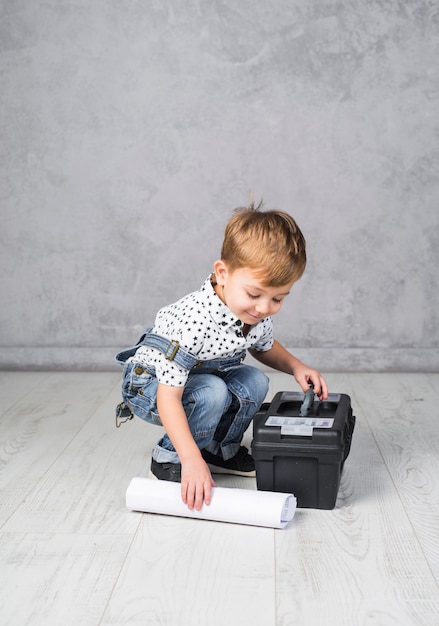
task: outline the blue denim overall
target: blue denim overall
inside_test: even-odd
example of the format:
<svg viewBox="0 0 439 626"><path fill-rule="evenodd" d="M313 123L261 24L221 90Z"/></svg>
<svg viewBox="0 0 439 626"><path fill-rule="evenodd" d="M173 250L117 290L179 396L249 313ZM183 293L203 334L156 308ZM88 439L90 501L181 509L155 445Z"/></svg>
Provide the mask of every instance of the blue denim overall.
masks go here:
<svg viewBox="0 0 439 626"><path fill-rule="evenodd" d="M260 369L240 363L246 352L230 357L213 359L209 361L200 361L177 343L151 333L151 329L147 329L145 334L136 346L118 354L115 359L124 365L124 376L122 388L123 403L136 415L151 424L162 425L156 404L158 381L155 375L154 367L147 367L134 363L124 363L128 358L134 355L137 348L142 344L158 348L164 353L165 357L190 370L189 376L183 391L182 403L194 441L200 449L206 449L214 454L220 454L226 460L230 459L238 452L243 436L255 414L259 409L268 391L268 378ZM157 443L152 452L153 458L158 462L179 463L178 455L166 433Z"/></svg>

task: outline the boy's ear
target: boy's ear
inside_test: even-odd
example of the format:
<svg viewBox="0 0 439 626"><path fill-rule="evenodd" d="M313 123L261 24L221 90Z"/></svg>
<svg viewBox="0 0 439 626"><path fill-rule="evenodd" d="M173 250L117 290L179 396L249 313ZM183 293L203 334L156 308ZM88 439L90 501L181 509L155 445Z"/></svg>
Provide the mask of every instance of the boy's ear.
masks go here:
<svg viewBox="0 0 439 626"><path fill-rule="evenodd" d="M217 260L214 264L214 270L217 284L222 285L223 285L225 280L228 273L228 270L226 264L221 260Z"/></svg>

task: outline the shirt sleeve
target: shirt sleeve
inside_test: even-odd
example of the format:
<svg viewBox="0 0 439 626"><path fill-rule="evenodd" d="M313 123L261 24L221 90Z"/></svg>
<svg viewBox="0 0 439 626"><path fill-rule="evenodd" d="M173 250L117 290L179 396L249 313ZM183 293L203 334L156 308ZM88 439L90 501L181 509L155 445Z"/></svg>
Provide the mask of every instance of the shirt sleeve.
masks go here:
<svg viewBox="0 0 439 626"><path fill-rule="evenodd" d="M163 353L157 351L158 354L155 366L156 371L156 375L158 382L167 385L177 387L184 387L188 378L190 370L182 367L172 361L166 359Z"/></svg>
<svg viewBox="0 0 439 626"><path fill-rule="evenodd" d="M203 344L204 328L204 320L195 308L186 307L179 310L174 305L161 310L157 315L154 332L171 340L177 340L182 346L196 356L201 349ZM163 353L157 351L157 357L155 361L156 375L159 382L170 386L181 387L185 386L190 370L183 367L172 361L166 359Z"/></svg>

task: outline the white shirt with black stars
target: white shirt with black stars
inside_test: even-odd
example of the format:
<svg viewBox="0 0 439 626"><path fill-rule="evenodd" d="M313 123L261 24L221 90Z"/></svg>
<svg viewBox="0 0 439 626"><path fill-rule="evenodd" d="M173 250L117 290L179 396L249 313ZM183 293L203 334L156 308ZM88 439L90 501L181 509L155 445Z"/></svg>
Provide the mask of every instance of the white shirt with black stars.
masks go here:
<svg viewBox="0 0 439 626"><path fill-rule="evenodd" d="M161 309L157 314L152 332L171 340L176 340L201 361L234 356L249 348L259 351L268 351L273 345L273 326L271 317L267 317L251 327L245 338L242 332L243 324L222 301L215 292L209 276L199 290L185 296L176 302ZM147 367L154 367L157 378L160 383L177 387L184 386L190 371L165 358L158 349L146 346L139 346L134 356L129 361Z"/></svg>

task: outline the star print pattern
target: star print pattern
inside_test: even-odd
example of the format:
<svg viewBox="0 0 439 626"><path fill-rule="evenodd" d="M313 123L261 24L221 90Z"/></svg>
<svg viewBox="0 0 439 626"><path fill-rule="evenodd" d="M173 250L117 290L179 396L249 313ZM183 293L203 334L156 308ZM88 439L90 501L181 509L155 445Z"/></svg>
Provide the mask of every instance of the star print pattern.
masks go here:
<svg viewBox="0 0 439 626"><path fill-rule="evenodd" d="M271 317L266 318L250 328L246 338L242 331L243 324L220 299L215 292L209 276L199 290L185 296L176 302L159 310L156 317L153 332L171 340L176 340L200 360L207 361L212 359L232 357L249 348L260 351L269 350L273 344L273 327ZM159 350L146 346L140 346L130 361L145 367L154 367L158 382L176 387L185 386L189 371L172 361L167 360Z"/></svg>

